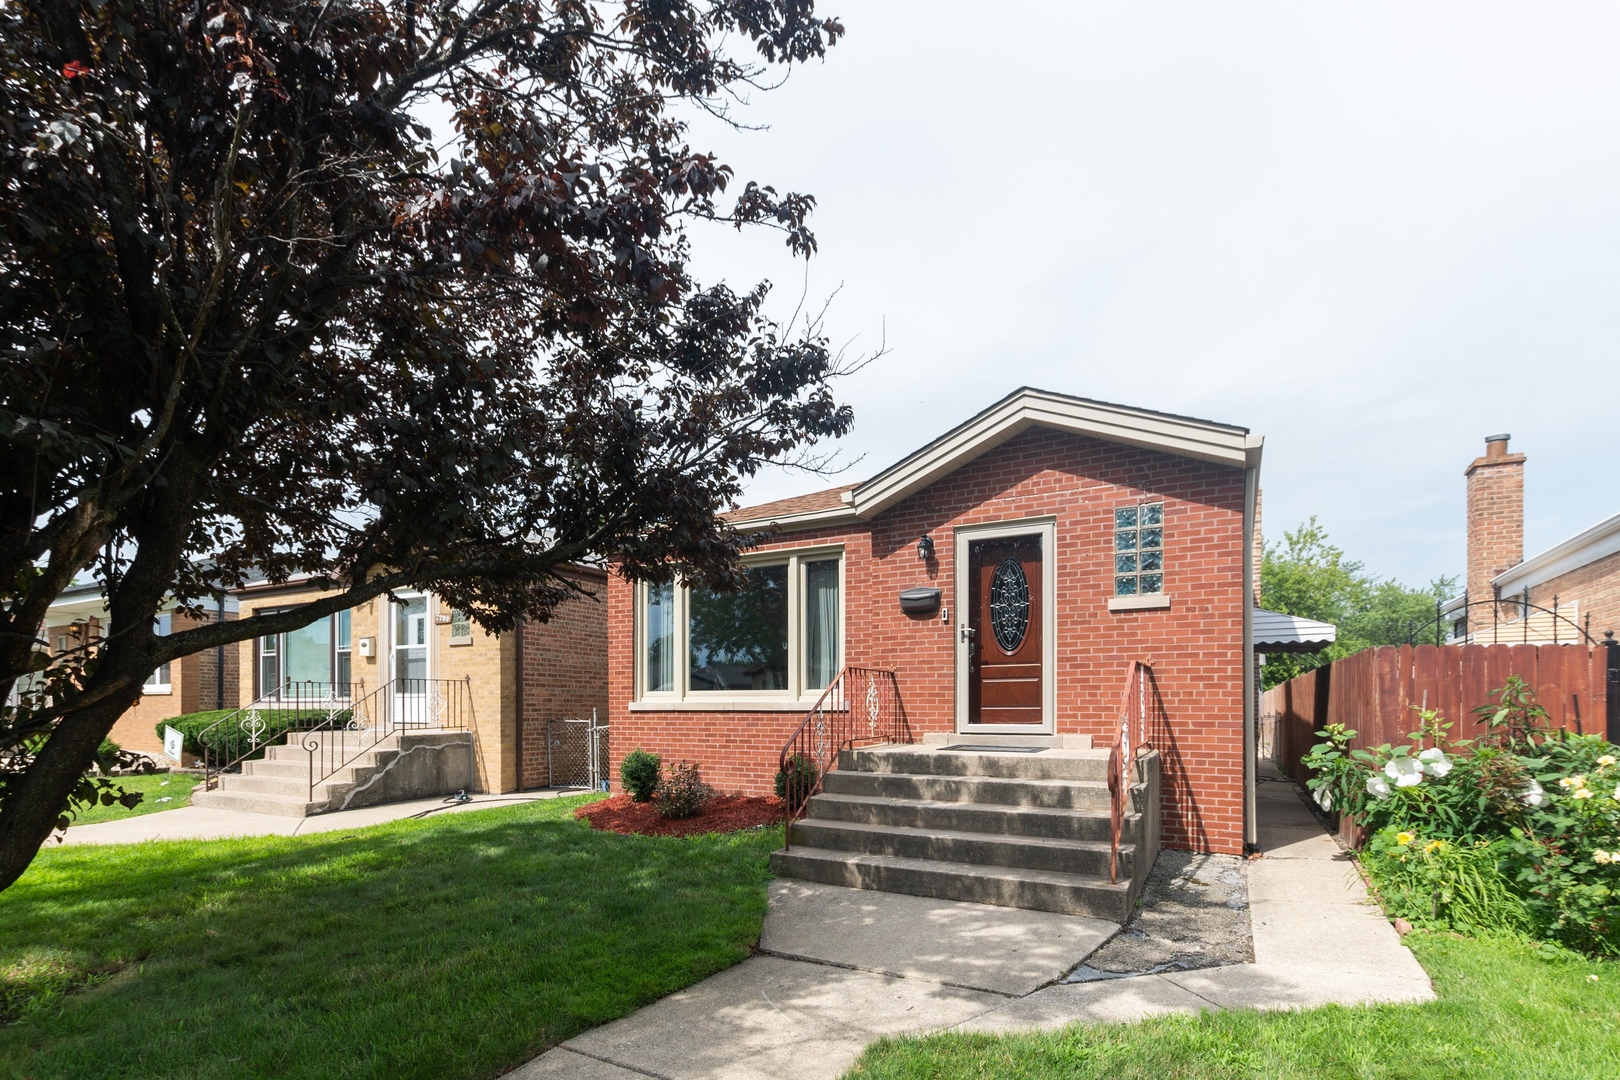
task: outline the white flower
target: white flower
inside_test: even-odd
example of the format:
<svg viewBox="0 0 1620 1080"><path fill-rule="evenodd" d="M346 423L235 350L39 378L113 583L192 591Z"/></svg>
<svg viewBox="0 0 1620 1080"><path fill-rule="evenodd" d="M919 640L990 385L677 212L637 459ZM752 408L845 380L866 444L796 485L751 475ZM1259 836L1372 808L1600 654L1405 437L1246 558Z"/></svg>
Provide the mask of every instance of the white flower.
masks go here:
<svg viewBox="0 0 1620 1080"><path fill-rule="evenodd" d="M1536 780L1532 779L1526 792L1521 795L1521 801L1532 807L1541 805L1545 798L1544 790ZM1617 796L1620 796L1620 789L1617 789Z"/></svg>
<svg viewBox="0 0 1620 1080"><path fill-rule="evenodd" d="M1616 758L1612 755L1603 755L1597 759L1596 764L1601 767L1607 767L1615 764Z"/></svg>
<svg viewBox="0 0 1620 1080"><path fill-rule="evenodd" d="M1614 854L1600 849L1593 852L1593 862L1600 865L1607 865L1616 861Z"/></svg>
<svg viewBox="0 0 1620 1080"><path fill-rule="evenodd" d="M1381 800L1389 798L1391 790L1389 785L1382 776L1374 775L1367 779L1366 784L1367 792Z"/></svg>
<svg viewBox="0 0 1620 1080"><path fill-rule="evenodd" d="M1315 800L1324 811L1330 811L1332 806L1332 798L1326 784L1316 789Z"/></svg>
<svg viewBox="0 0 1620 1080"><path fill-rule="evenodd" d="M1443 777L1453 768L1452 764L1440 748L1431 748L1423 751L1418 755L1419 761L1423 763L1424 771L1438 778Z"/></svg>
<svg viewBox="0 0 1620 1080"><path fill-rule="evenodd" d="M1617 784L1613 797L1615 801L1620 802L1620 784Z"/></svg>
<svg viewBox="0 0 1620 1080"><path fill-rule="evenodd" d="M1409 787L1421 784L1423 776L1423 766L1418 760L1408 757L1397 757L1390 760L1384 768L1384 773L1399 787Z"/></svg>
<svg viewBox="0 0 1620 1080"><path fill-rule="evenodd" d="M1584 787L1574 792L1573 797L1578 800L1591 798L1594 794L1590 789Z"/></svg>

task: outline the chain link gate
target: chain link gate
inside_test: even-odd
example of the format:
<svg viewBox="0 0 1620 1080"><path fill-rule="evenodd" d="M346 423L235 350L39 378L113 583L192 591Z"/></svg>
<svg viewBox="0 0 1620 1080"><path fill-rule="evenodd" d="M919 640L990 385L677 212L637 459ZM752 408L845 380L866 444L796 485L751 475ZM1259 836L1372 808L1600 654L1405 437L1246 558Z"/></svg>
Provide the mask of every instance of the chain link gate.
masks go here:
<svg viewBox="0 0 1620 1080"><path fill-rule="evenodd" d="M576 787L591 790L607 790L609 775L609 729L607 724L598 722L597 710L593 708L591 718L552 719L547 721L548 787Z"/></svg>

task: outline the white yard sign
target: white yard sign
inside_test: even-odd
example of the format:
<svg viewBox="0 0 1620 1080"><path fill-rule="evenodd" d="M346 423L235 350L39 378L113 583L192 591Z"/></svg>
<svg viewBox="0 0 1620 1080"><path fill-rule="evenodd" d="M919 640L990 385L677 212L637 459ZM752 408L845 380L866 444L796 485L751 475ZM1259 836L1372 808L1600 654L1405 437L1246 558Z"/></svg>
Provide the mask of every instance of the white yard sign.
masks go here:
<svg viewBox="0 0 1620 1080"><path fill-rule="evenodd" d="M182 731L166 724L164 731L164 754L178 764L182 763L184 737Z"/></svg>

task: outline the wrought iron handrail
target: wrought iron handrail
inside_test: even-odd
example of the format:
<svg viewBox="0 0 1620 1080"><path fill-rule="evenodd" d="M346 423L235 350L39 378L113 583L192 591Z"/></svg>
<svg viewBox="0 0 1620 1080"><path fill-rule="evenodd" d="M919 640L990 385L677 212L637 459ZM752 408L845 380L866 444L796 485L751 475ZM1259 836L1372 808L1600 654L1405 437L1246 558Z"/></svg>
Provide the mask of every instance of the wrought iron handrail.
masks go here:
<svg viewBox="0 0 1620 1080"><path fill-rule="evenodd" d="M310 680L285 683L251 701L190 736L189 742L200 748L204 772L204 790L213 790L221 774L239 766L244 761L263 753L264 747L288 734L311 729L332 722L349 708L356 696L364 695L364 683L335 683Z"/></svg>
<svg viewBox="0 0 1620 1080"><path fill-rule="evenodd" d="M306 730L300 743L309 755L308 789L311 800L316 787L386 740L404 731L463 731L472 729L471 682L470 674L461 680L393 679L352 705L344 722L337 724L336 717Z"/></svg>
<svg viewBox="0 0 1620 1080"><path fill-rule="evenodd" d="M1148 686L1152 668L1152 662L1136 660L1128 664L1120 708L1119 728L1110 751L1107 779L1111 802L1111 831L1110 876L1111 883L1118 881L1118 857L1125 818L1128 810L1136 755L1145 745L1145 726Z"/></svg>
<svg viewBox="0 0 1620 1080"><path fill-rule="evenodd" d="M840 752L858 746L913 742L901 705L895 672L889 669L845 666L826 688L785 744L779 757L780 792L786 804L784 847L791 847L791 826L802 815L809 799L821 791L826 773L836 766Z"/></svg>

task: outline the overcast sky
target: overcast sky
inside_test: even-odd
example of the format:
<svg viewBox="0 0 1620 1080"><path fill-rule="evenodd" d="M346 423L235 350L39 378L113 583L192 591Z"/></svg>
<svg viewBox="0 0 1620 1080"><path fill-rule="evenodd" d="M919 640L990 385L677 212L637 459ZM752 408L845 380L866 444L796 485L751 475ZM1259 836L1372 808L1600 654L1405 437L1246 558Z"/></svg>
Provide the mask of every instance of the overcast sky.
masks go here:
<svg viewBox="0 0 1620 1080"><path fill-rule="evenodd" d="M1265 435L1265 527L1272 539L1314 513L1340 545L1375 572L1415 585L1464 568L1463 470L1491 432L1506 431L1527 455L1527 555L1620 511L1620 63L1620 4L888 3L834 3L849 32L825 62L801 70L739 115L770 129L740 134L700 124L693 145L721 150L740 175L816 194L820 252L805 270L773 236L695 233L699 275L739 286L768 277L783 314L806 292L817 303L835 292L825 329L859 352L886 341L890 354L840 386L858 421L844 445L852 480L867 477L1021 384L1239 424ZM795 474L760 477L749 501L795 494L827 482Z"/></svg>

